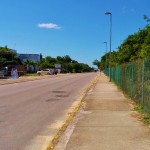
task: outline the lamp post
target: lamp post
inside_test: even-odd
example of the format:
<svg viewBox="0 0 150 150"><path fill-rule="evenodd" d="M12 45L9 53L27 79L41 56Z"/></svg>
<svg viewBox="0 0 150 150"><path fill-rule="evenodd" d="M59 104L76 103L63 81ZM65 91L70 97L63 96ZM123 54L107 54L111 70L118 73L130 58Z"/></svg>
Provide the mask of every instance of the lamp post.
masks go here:
<svg viewBox="0 0 150 150"><path fill-rule="evenodd" d="M111 83L111 46L112 32L112 13L110 12L105 12L105 15L110 15L110 49L109 62L109 72L110 80L109 80Z"/></svg>
<svg viewBox="0 0 150 150"><path fill-rule="evenodd" d="M106 54L105 54L106 56L105 55L106 58L105 61L106 61L106 63L105 63L105 69L107 68L107 42L104 42L106 44ZM106 71L106 70L105 71Z"/></svg>

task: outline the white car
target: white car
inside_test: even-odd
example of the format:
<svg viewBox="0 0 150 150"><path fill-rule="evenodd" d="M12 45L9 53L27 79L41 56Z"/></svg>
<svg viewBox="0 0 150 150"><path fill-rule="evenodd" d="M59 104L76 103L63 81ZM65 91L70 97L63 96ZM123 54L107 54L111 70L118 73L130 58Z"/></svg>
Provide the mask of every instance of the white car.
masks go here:
<svg viewBox="0 0 150 150"><path fill-rule="evenodd" d="M51 74L51 70L49 69L44 69L40 71L37 71L37 74L40 75L50 75Z"/></svg>

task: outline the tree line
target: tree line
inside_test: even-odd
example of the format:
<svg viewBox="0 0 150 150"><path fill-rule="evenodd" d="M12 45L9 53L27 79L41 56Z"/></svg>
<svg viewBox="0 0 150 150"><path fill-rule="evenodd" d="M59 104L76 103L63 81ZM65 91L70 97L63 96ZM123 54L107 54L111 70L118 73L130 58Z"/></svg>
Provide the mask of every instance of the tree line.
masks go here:
<svg viewBox="0 0 150 150"><path fill-rule="evenodd" d="M150 20L145 14L144 19L149 23L143 29L139 29L137 32L132 35L129 35L118 48L118 50L116 51L112 51L111 53L111 57L110 59L110 54L109 52L107 53L103 56L101 58L100 64L101 68L108 68L109 66L109 62L111 67L122 64L129 62L132 62L138 59L142 59L146 57L150 57L150 23L149 25Z"/></svg>
<svg viewBox="0 0 150 150"><path fill-rule="evenodd" d="M83 63L79 63L78 61L72 59L69 55L62 56L58 56L55 58L50 56L44 57L46 58L41 58L40 62L37 63L30 59L28 59L24 62L21 62L20 58L19 57L16 52L10 49L6 46L4 47L0 47L0 69L5 65L9 63L9 64L14 65L23 65L27 68L29 68L31 66L38 66L40 70L48 68L55 68L55 64L61 64L61 72L66 73L76 73L89 72L94 71L94 68L93 68L88 65Z"/></svg>
<svg viewBox="0 0 150 150"><path fill-rule="evenodd" d="M40 70L41 69L48 68L55 68L55 64L61 64L61 72L66 73L70 72L71 73L75 73L90 72L94 70L94 68L93 68L88 65L83 63L79 63L78 61L72 59L69 55L64 55L66 56L57 56L56 58L50 57L52 56L48 56L44 58L43 57L39 65Z"/></svg>

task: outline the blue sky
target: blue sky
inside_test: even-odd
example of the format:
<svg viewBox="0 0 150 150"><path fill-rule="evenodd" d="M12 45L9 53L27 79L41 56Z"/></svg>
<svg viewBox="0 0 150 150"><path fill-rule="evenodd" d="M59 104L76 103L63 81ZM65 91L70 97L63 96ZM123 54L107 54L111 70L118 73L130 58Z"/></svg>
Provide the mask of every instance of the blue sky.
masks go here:
<svg viewBox="0 0 150 150"><path fill-rule="evenodd" d="M108 52L109 50L109 30L110 26L109 22L110 16L103 13L107 11L112 12L112 50L117 50L117 48L125 38L129 35L133 34L138 31L139 28L144 28L147 23L143 18L143 15L146 15L150 17L150 10L149 8L150 4L150 0L0 0L0 46L5 46L6 44L9 48L16 49L18 53L34 53L38 54L41 53L45 56L50 56L54 57L68 55L73 59L83 63L86 63L92 66L92 61L96 59L100 60L101 56L106 52L104 41L108 41Z"/></svg>

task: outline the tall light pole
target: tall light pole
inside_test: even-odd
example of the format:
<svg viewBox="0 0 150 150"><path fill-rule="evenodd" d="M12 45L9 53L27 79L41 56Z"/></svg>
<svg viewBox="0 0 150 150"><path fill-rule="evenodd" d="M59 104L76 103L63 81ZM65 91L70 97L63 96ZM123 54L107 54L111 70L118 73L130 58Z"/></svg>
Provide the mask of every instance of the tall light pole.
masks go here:
<svg viewBox="0 0 150 150"><path fill-rule="evenodd" d="M105 54L106 56L105 55L106 59L105 59L106 63L105 63L105 69L107 68L107 42L104 42L106 44L106 53ZM106 71L106 70L105 71Z"/></svg>
<svg viewBox="0 0 150 150"><path fill-rule="evenodd" d="M105 12L105 15L110 15L110 53L109 57L110 55L109 62L109 71L110 81L111 83L111 47L112 33L112 13L110 12Z"/></svg>

